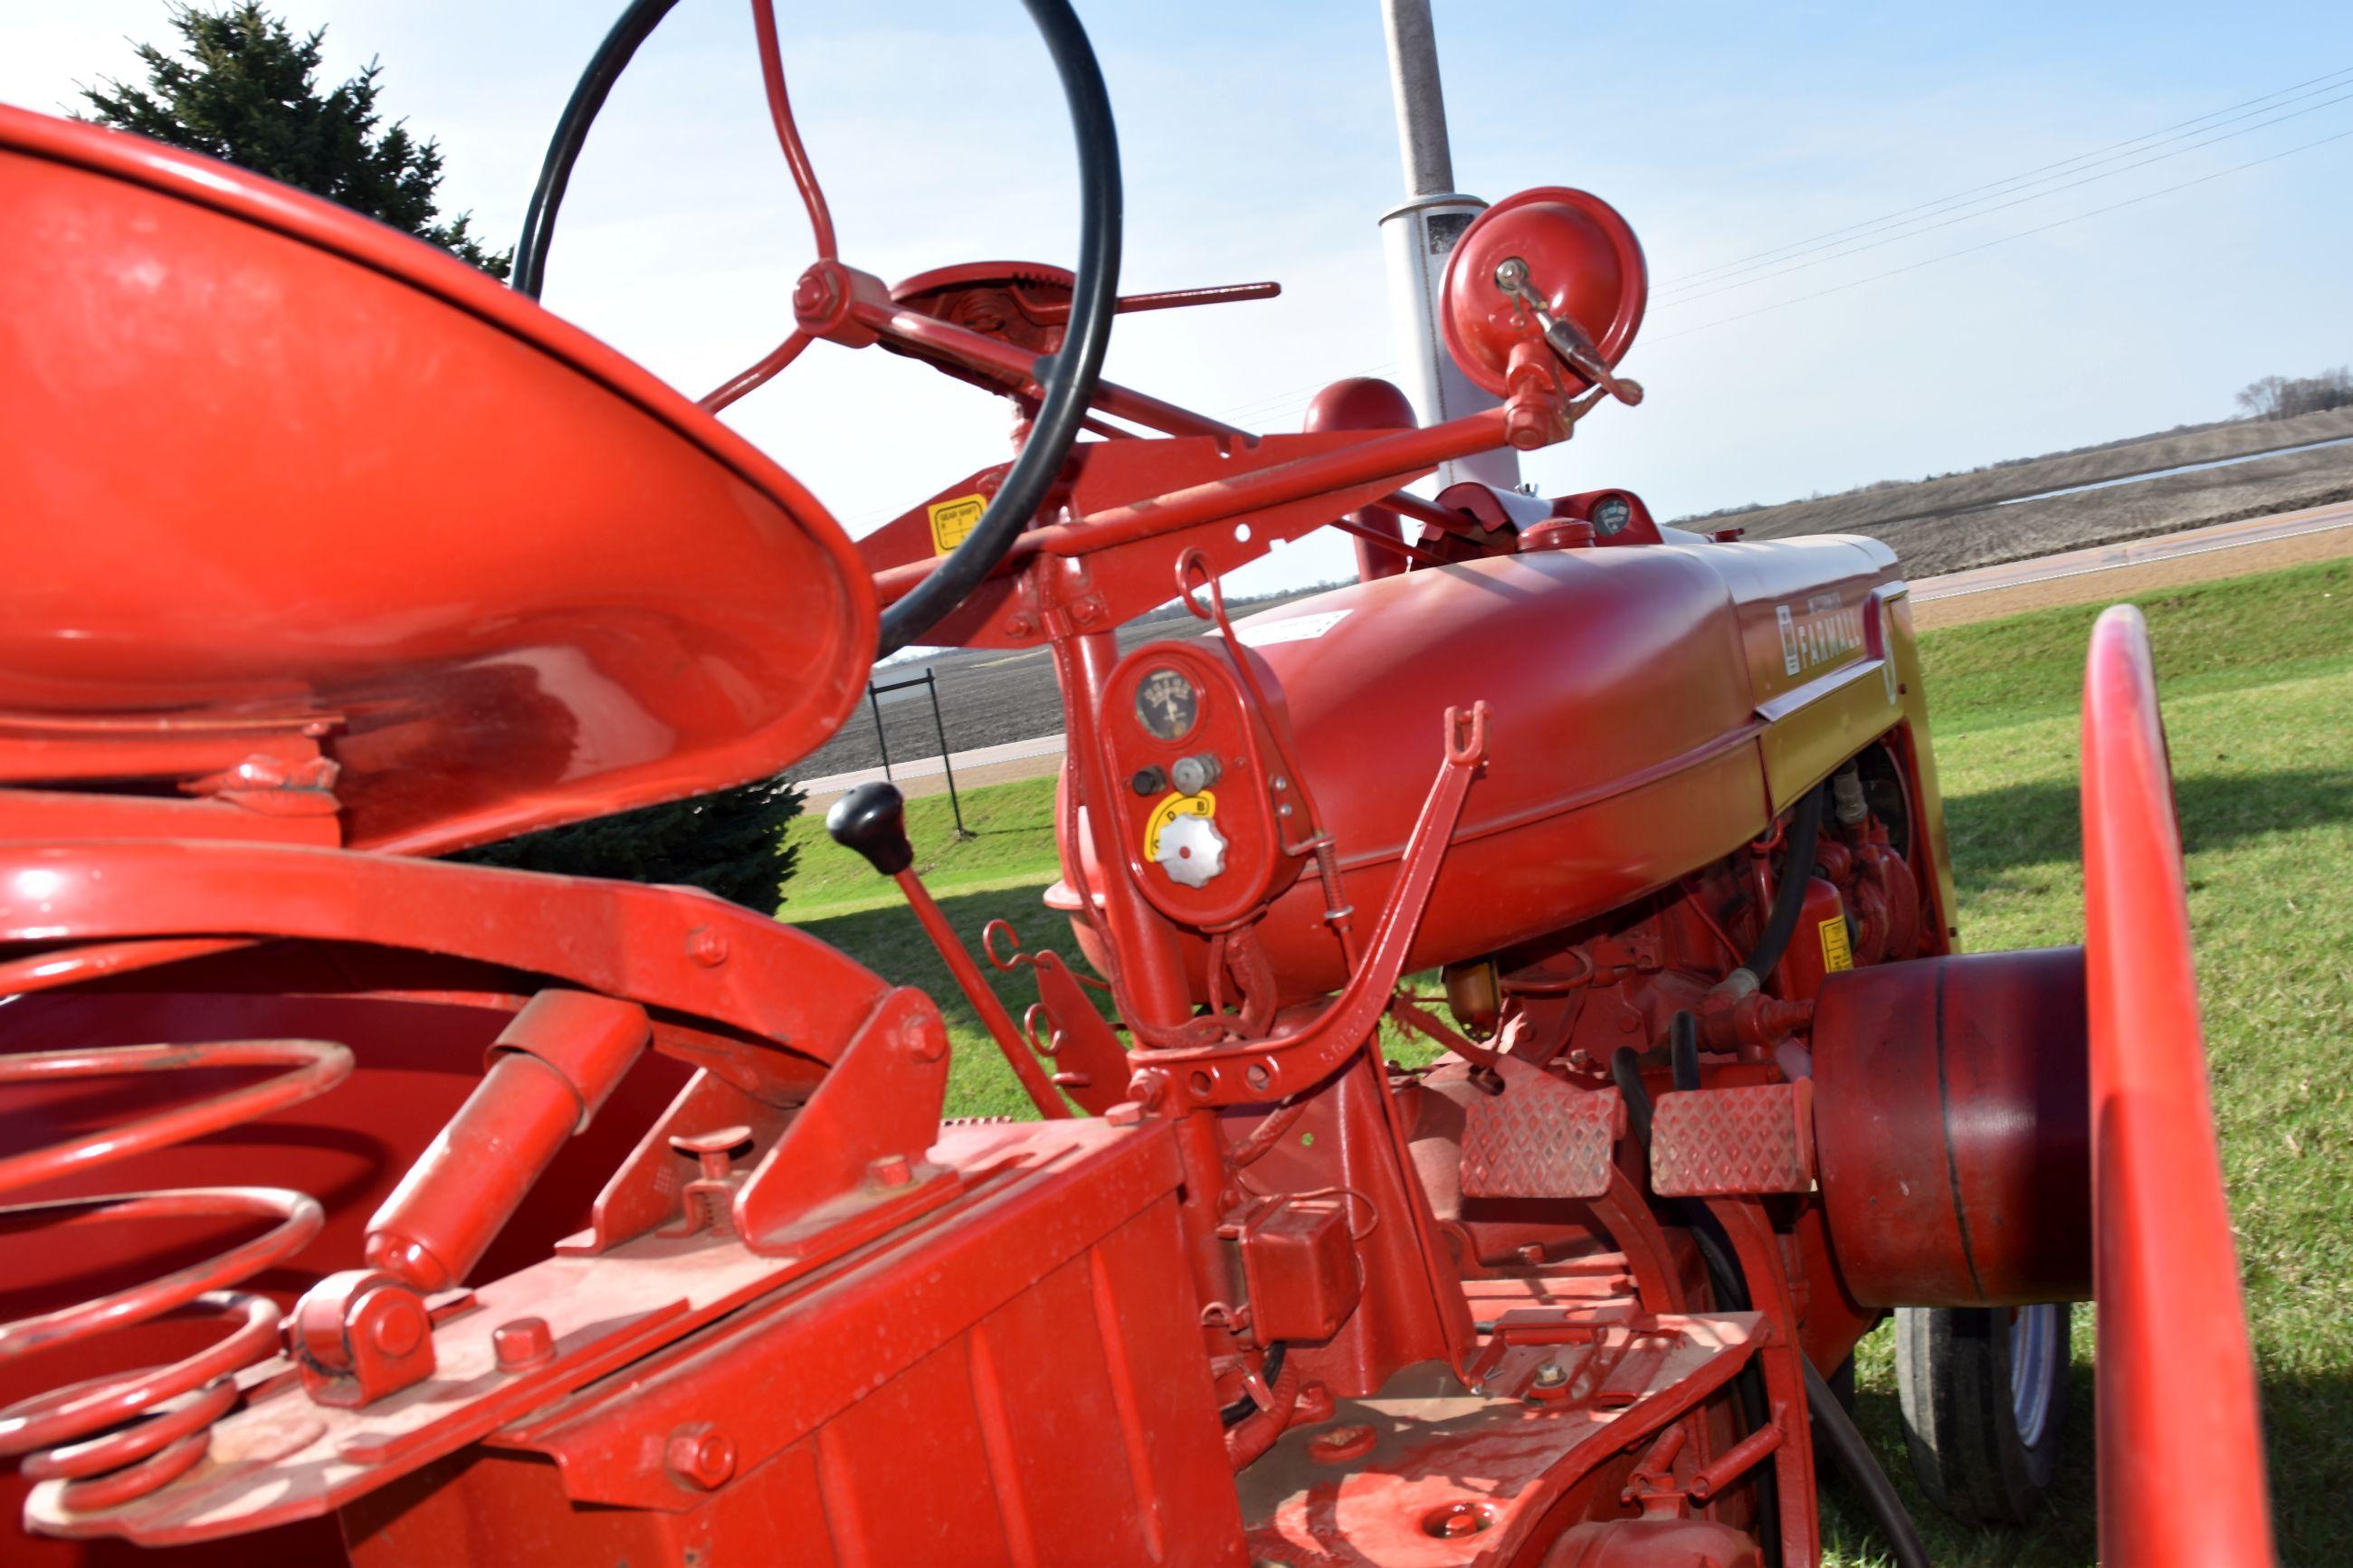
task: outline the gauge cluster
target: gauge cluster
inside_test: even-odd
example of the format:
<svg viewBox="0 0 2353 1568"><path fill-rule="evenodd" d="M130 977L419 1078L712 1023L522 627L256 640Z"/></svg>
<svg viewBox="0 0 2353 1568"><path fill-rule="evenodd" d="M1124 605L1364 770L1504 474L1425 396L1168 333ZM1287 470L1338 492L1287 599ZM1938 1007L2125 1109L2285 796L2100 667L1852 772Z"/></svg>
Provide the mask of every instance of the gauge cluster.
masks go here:
<svg viewBox="0 0 2353 1568"><path fill-rule="evenodd" d="M1221 654L1198 644L1155 643L1135 649L1113 670L1103 696L1099 732L1114 798L1108 807L1130 875L1159 912L1186 924L1210 929L1244 918L1263 900L1284 858L1281 852L1283 799L1292 784L1269 764L1271 754L1234 669Z"/></svg>

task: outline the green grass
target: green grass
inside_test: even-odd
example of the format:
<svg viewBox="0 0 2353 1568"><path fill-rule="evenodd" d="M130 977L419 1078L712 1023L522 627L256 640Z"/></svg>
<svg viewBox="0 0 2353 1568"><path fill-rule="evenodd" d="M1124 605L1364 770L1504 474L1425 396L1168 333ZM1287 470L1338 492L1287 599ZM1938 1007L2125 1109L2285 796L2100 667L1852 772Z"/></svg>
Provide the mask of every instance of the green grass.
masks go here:
<svg viewBox="0 0 2353 1568"><path fill-rule="evenodd" d="M1041 888L1057 875L1053 830L1054 782L1050 777L965 790L960 798L966 837L959 840L949 798L944 795L913 797L906 802L907 830L918 854L914 868L936 894L1018 884ZM798 925L847 911L900 905L897 889L858 856L833 844L825 831L822 813L807 813L791 822L784 842L799 849L798 862L777 915Z"/></svg>
<svg viewBox="0 0 2353 1568"><path fill-rule="evenodd" d="M2145 595L2176 778L2217 1117L2261 1381L2279 1551L2288 1563L2353 1562L2353 1525L2342 1490L2353 1469L2353 904L2344 876L2353 858L2353 564L2333 563ZM2095 610L2069 608L1928 635L1924 655L1964 939L1972 951L2073 942L2082 939L2078 727L2083 652ZM2073 1410L2051 1517L2031 1531L1976 1533L1949 1527L1910 1487L1896 1414L1891 1334L1876 1334L1859 1356L1862 1419L1908 1495L1937 1563L2087 1563L2094 1557L2090 1308L2076 1310ZM1878 1563L1858 1508L1840 1506L1833 1516L1847 1563ZM2211 1283L2185 1279L2180 1289L2193 1303Z"/></svg>
<svg viewBox="0 0 2353 1568"><path fill-rule="evenodd" d="M2146 595L2178 783L2217 1111L2259 1364L2281 1555L2288 1563L2353 1562L2353 1515L2343 1494L2353 1469L2353 901L2345 886L2353 859L2353 564L2340 563ZM2084 650L2095 609L2059 609L1929 634L1922 642L1965 943L1972 951L2073 942L2082 935L2076 723ZM809 822L794 829L812 835L784 914L893 979L923 985L944 1003L957 1046L952 1113L1019 1113L1025 1104L978 1024L887 886ZM1038 903L1053 870L1050 780L972 790L964 800L975 839L952 843L944 798L912 801L909 815L935 889L960 931L1006 917L1031 944L1070 948L1065 923ZM1914 1510L1938 1564L2086 1563L2094 1560L2090 1313L2078 1308L2073 1412L2053 1509L2037 1529L1978 1533L1949 1526L1912 1486L1897 1420L1889 1333L1875 1334L1859 1352L1859 1416ZM1835 1563L1884 1562L1852 1495L1832 1480L1824 1520ZM1027 983L1001 987L1018 1012ZM2186 1297L2213 1289L2211 1282L2185 1280Z"/></svg>

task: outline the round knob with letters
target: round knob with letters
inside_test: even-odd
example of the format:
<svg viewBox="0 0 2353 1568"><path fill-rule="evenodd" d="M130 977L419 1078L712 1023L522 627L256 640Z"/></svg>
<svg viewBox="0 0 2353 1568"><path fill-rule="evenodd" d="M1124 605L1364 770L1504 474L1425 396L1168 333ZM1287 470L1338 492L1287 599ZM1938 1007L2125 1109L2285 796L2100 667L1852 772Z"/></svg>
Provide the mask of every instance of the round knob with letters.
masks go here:
<svg viewBox="0 0 2353 1568"><path fill-rule="evenodd" d="M1209 817L1187 815L1176 817L1160 829L1155 858L1158 865L1178 884L1195 889L1205 885L1223 873L1227 841Z"/></svg>

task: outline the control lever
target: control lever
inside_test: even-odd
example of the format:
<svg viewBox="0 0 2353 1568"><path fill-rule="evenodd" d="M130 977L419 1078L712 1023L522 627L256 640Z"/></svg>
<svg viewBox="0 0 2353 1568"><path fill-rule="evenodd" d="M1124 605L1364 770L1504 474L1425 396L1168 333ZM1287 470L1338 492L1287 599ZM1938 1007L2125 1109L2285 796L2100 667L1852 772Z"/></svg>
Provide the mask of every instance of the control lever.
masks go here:
<svg viewBox="0 0 2353 1568"><path fill-rule="evenodd" d="M1281 295L1281 286L1272 280L1240 284L1208 286L1120 296L1114 307L1118 313L1130 313L1190 306L1273 298ZM1056 322L1067 321L1071 307L1067 301L1040 302L1027 307L1042 321Z"/></svg>
<svg viewBox="0 0 2353 1568"><path fill-rule="evenodd" d="M880 780L858 786L835 802L826 816L827 830L836 842L860 854L880 873L896 881L925 933L997 1045L1040 1115L1062 1119L1072 1114L999 998L986 981L946 918L913 870L913 850L905 828L903 795L892 784Z"/></svg>
<svg viewBox="0 0 2353 1568"><path fill-rule="evenodd" d="M1511 256L1498 264L1493 277L1498 289L1522 307L1540 327L1546 343L1567 366L1629 406L1641 404L1645 394L1639 382L1616 376L1593 342L1572 319L1554 313L1530 282L1530 269L1523 258Z"/></svg>

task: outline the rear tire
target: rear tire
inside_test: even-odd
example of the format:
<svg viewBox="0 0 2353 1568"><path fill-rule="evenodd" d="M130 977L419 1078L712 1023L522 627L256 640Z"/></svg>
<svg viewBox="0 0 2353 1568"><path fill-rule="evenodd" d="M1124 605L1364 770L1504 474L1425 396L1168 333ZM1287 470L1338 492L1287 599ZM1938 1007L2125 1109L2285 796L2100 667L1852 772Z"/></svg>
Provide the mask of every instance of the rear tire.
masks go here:
<svg viewBox="0 0 2353 1568"><path fill-rule="evenodd" d="M1963 1522L1980 1525L2023 1525L2036 1513L2052 1480L2066 1405L2071 1309L2061 1304L2007 1309L1898 1309L1896 1356L1900 1404L1913 1467L1920 1484L1940 1508Z"/></svg>

